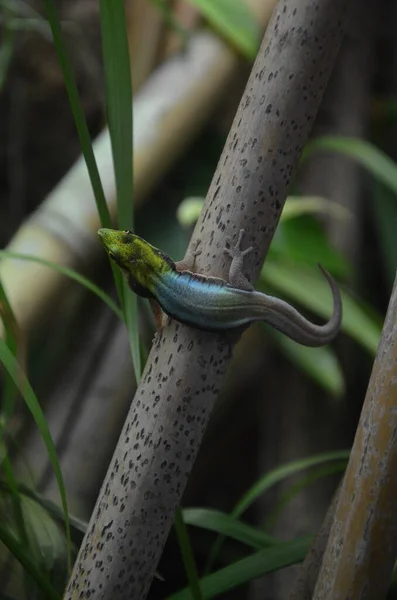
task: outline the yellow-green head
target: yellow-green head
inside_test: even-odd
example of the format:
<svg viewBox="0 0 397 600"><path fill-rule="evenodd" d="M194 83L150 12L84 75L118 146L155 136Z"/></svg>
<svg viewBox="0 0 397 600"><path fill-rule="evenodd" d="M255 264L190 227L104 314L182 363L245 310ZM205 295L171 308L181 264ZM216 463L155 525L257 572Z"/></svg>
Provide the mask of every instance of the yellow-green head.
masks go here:
<svg viewBox="0 0 397 600"><path fill-rule="evenodd" d="M98 235L109 256L117 265L127 279L130 286L134 292L142 296L147 297L152 296L155 291L156 279L165 272L175 268L172 259L140 237L128 231L123 231L103 228L98 230Z"/></svg>

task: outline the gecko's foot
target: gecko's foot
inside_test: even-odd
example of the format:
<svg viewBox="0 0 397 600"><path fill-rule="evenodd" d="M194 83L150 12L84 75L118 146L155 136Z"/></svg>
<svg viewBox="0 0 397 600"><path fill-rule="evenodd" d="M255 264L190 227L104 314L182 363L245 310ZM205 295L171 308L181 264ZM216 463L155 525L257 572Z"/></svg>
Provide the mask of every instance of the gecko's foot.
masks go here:
<svg viewBox="0 0 397 600"><path fill-rule="evenodd" d="M178 272L185 271L190 271L194 272L194 268L195 262L196 257L202 254L202 250L198 248L201 243L201 239L199 239L187 249L184 259L175 263Z"/></svg>
<svg viewBox="0 0 397 600"><path fill-rule="evenodd" d="M202 249L199 249L199 247L201 243L201 239L197 239L192 248L188 253L190 253L193 259L195 259L195 257L202 254Z"/></svg>
<svg viewBox="0 0 397 600"><path fill-rule="evenodd" d="M253 251L253 246L249 247L243 251L240 247L244 236L245 231L244 229L240 229L237 241L234 247L229 237L226 240L226 244L230 247L225 247L224 252L229 255L233 259L238 259L245 256Z"/></svg>
<svg viewBox="0 0 397 600"><path fill-rule="evenodd" d="M253 287L243 273L244 257L253 251L253 247L251 246L244 250L240 248L245 231L244 229L240 229L237 241L235 245L233 245L230 239L226 239L227 247L224 248L224 253L230 256L232 260L229 270L229 282L231 286L244 290L251 291Z"/></svg>

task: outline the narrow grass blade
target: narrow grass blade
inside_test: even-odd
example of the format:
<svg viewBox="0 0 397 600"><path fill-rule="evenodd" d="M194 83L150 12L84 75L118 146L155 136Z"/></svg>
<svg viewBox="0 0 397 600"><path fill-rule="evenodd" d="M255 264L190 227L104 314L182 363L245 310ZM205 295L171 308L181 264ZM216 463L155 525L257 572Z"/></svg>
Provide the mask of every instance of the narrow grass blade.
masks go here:
<svg viewBox="0 0 397 600"><path fill-rule="evenodd" d="M285 508L300 491L306 488L311 484L325 477L338 473L344 472L347 465L347 460L343 461L332 463L325 466L321 466L301 478L284 492L281 495L274 509L269 512L263 525L265 529L269 530L274 527L280 514Z"/></svg>
<svg viewBox="0 0 397 600"><path fill-rule="evenodd" d="M236 517L240 515L252 505L259 497L273 486L283 480L301 471L317 465L332 461L347 460L349 456L349 451L334 451L336 452L325 453L311 456L288 463L271 471L262 477L245 493L232 511L232 515Z"/></svg>
<svg viewBox="0 0 397 600"><path fill-rule="evenodd" d="M266 533L243 522L228 514L215 510L200 508L189 508L183 510L183 517L185 524L206 529L238 541L254 549L259 550L271 545L275 545L281 543L278 539Z"/></svg>
<svg viewBox="0 0 397 600"><path fill-rule="evenodd" d="M48 455L54 471L57 481L62 503L67 541L68 553L68 565L70 571L71 563L71 547L70 528L65 488L54 444L46 421L38 400L25 375L21 369L15 358L3 340L0 338L0 360L14 381L20 392L35 421L47 450Z"/></svg>
<svg viewBox="0 0 397 600"><path fill-rule="evenodd" d="M121 230L133 230L133 134L132 91L129 52L124 3L124 0L99 0L101 25L104 67L105 73L107 118L112 148L117 194L118 224ZM123 280L123 306L129 337L133 363L137 381L139 381L141 369L140 362L137 299L129 290L127 283Z"/></svg>
<svg viewBox="0 0 397 600"><path fill-rule="evenodd" d="M348 459L349 455L349 451L335 451L337 452L326 453L308 457L288 463L269 472L259 479L254 484L242 497L231 512L232 517L237 518L246 510L262 495L272 487L284 479L311 467L331 461ZM219 536L215 541L210 551L205 569L206 573L210 571L218 555L224 539L224 536Z"/></svg>
<svg viewBox="0 0 397 600"><path fill-rule="evenodd" d="M102 227L108 228L112 226L110 215L98 169L84 112L78 91L72 67L64 40L55 2L54 0L43 0L52 34L55 47L63 74L66 89L80 142L81 149L85 160L93 191ZM111 266L121 305L123 305L124 299L122 277L116 266L111 263Z"/></svg>
<svg viewBox="0 0 397 600"><path fill-rule="evenodd" d="M193 600L204 600L201 592L199 579L191 546L188 533L184 521L183 514L180 508L178 508L175 514L174 525L176 532L186 574L189 584L190 593Z"/></svg>
<svg viewBox="0 0 397 600"><path fill-rule="evenodd" d="M48 21L50 25L56 50L62 71L67 92L69 99L79 138L81 147L86 163L97 205L102 227L111 227L111 220L94 154L91 140L83 108L77 88L73 70L64 41L55 1L53 0L44 0Z"/></svg>
<svg viewBox="0 0 397 600"><path fill-rule="evenodd" d="M307 553L311 544L312 538L305 538L283 543L256 553L246 558L240 560L201 579L200 584L204 600L216 597L229 591L234 589L238 586L251 581L256 578L288 566L302 561ZM187 600L191 599L191 591L187 588L172 595L165 600Z"/></svg>
<svg viewBox="0 0 397 600"><path fill-rule="evenodd" d="M29 551L28 539L25 524L21 507L21 499L17 483L15 479L10 459L9 458L4 448L4 457L1 465L5 476L5 480L9 489L13 508L15 522L19 537L19 542Z"/></svg>
<svg viewBox="0 0 397 600"><path fill-rule="evenodd" d="M120 309L110 297L91 281L74 270L57 264L39 257L12 252L5 250L0 250L0 257L24 260L38 263L51 268L77 282L82 285L95 294L123 321L123 315Z"/></svg>
<svg viewBox="0 0 397 600"><path fill-rule="evenodd" d="M5 289L0 279L0 319L2 320L5 333L5 340L8 347L14 356L17 356L18 350L18 338L19 330L18 325L7 296ZM6 372L3 379L2 403L1 408L0 433L0 442L1 440L4 427L6 427L13 414L16 397L16 388L12 379Z"/></svg>

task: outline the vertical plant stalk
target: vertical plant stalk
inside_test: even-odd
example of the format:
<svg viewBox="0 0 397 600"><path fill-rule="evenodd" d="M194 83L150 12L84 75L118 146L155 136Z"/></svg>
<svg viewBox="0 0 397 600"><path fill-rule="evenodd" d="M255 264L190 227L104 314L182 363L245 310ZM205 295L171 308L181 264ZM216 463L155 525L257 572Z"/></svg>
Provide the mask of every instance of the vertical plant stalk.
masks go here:
<svg viewBox="0 0 397 600"><path fill-rule="evenodd" d="M118 225L120 229L133 230L133 210L134 206L133 183L133 130L132 91L129 52L124 5L124 0L118 0L110 3L106 0L100 0L100 14L106 90L106 110L111 143L116 186ZM132 358L136 379L138 382L141 374L138 327L137 300L136 296L129 293L127 282L123 280L119 291L129 337Z"/></svg>
<svg viewBox="0 0 397 600"><path fill-rule="evenodd" d="M397 445L396 441L397 423L397 278L392 293L382 335L374 365L346 473L343 482L313 598L315 600L336 600L340 598L385 598L390 583L397 552L397 526L396 509L397 487Z"/></svg>
<svg viewBox="0 0 397 600"><path fill-rule="evenodd" d="M132 598L143 600L146 596L197 453L231 355L230 343L222 336L201 332L173 322L156 337L134 400L112 460L78 556L65 598L96 598L117 600ZM192 238L193 245L200 239L202 252L195 264L199 272L227 278L229 262L223 253L227 237L236 239L240 227L246 230L244 244L254 246L254 252L246 258L246 274L252 279L258 275L278 223L291 179L295 174L302 148L307 139L342 39L348 2L344 0L281 0L275 10L253 68L207 196L206 202Z"/></svg>

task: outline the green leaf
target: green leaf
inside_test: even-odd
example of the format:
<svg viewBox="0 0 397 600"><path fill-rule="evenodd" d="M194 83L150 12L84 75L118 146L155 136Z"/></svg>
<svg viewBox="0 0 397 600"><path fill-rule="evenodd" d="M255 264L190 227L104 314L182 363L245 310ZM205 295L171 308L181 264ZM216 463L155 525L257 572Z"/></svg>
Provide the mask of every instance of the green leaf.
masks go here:
<svg viewBox="0 0 397 600"><path fill-rule="evenodd" d="M113 157L117 195L118 224L120 229L127 230L133 230L133 135L132 90L129 53L124 4L124 0L99 0L106 90L106 110ZM141 371L139 342L137 297L130 292L127 283L123 280L123 306L130 344L136 380L139 381Z"/></svg>
<svg viewBox="0 0 397 600"><path fill-rule="evenodd" d="M63 512L59 505L52 501L42 496L27 486L19 483L18 485L18 489L22 497L25 497L31 499L45 510L57 524L63 526L64 523ZM76 532L77 536L80 539L85 532L88 526L88 523L69 514L69 520L71 525ZM4 481L0 480L0 490L7 493L10 493L10 488Z"/></svg>
<svg viewBox="0 0 397 600"><path fill-rule="evenodd" d="M21 544L27 546L28 542L24 518L21 507L21 499L18 487L14 475L11 462L8 456L3 448L4 456L2 463L2 469L4 472L5 478L9 491L13 512L13 516L16 527L17 536Z"/></svg>
<svg viewBox="0 0 397 600"><path fill-rule="evenodd" d="M324 278L319 271L298 266L272 262L268 262L262 270L261 279L274 289L291 298L327 320L332 312L332 296L328 285ZM380 319L376 319L365 312L358 302L345 292L341 291L343 307L342 330L353 338L372 354L376 353L381 333Z"/></svg>
<svg viewBox="0 0 397 600"><path fill-rule="evenodd" d="M185 524L183 515L179 506L175 514L174 524L177 534L178 542L182 557L185 570L189 584L190 593L193 600L202 600L203 598L201 591L200 584L194 557L188 533Z"/></svg>
<svg viewBox="0 0 397 600"><path fill-rule="evenodd" d="M254 60L258 49L260 37L260 29L259 25L250 11L246 3L241 0L207 0L189 0L190 4L194 5L199 9L209 22L213 28L226 38L229 42L235 46L250 60Z"/></svg>
<svg viewBox="0 0 397 600"><path fill-rule="evenodd" d="M328 347L313 348L300 345L282 334L272 329L268 328L268 333L275 341L283 353L329 393L338 398L342 396L345 390L343 374L340 365L334 352Z"/></svg>
<svg viewBox="0 0 397 600"><path fill-rule="evenodd" d="M133 221L132 191L133 181L132 146L133 131L132 108L132 92L128 43L126 28L124 4L123 0L114 0L110 3L106 0L99 0L100 12L106 91L106 110L113 157L117 193L118 221L120 229L132 229Z"/></svg>
<svg viewBox="0 0 397 600"><path fill-rule="evenodd" d="M25 552L32 554L32 547L29 542L26 528L24 515L21 504L21 496L14 475L11 462L6 449L1 443L0 445L3 455L1 467L5 477L6 484L8 488L10 500L10 504L7 511L4 510L4 506L0 506L0 514L4 525L7 518L14 523L15 536L17 540L25 550ZM27 575L26 570L23 579L24 581L25 595L29 595L32 587L32 581ZM12 381L11 377L7 374L9 380Z"/></svg>
<svg viewBox="0 0 397 600"><path fill-rule="evenodd" d="M300 479L281 494L281 496L277 503L275 508L267 514L266 520L264 524L264 528L269 529L275 525L277 519L282 511L300 491L306 488L311 484L325 477L345 471L347 464L347 460L333 463L315 469Z"/></svg>
<svg viewBox="0 0 397 600"><path fill-rule="evenodd" d="M302 561L309 550L312 538L305 538L288 542L282 543L256 553L246 558L240 560L201 579L200 584L204 600L213 598L232 590L239 586L265 574ZM167 600L191 600L190 589L185 589L168 597Z"/></svg>
<svg viewBox="0 0 397 600"><path fill-rule="evenodd" d="M287 263L297 263L313 267L313 257L332 273L337 276L342 277L349 275L350 271L350 267L345 257L332 246L328 240L324 229L319 221L314 218L309 216L282 220L277 229L268 253L267 262L272 261L273 265L277 261Z"/></svg>
<svg viewBox="0 0 397 600"><path fill-rule="evenodd" d="M319 454L294 461L283 465L267 473L253 484L242 497L231 512L232 517L237 518L246 510L262 495L272 487L281 481L305 469L330 461L348 459L349 452L345 451L335 451L335 452ZM223 536L219 536L215 541L209 554L206 567L206 573L210 570L218 555L223 541Z"/></svg>
<svg viewBox="0 0 397 600"><path fill-rule="evenodd" d="M67 546L64 533L51 517L43 505L25 494L20 493L20 504L22 512L22 517L26 532L25 538L21 539L18 534L19 528L18 521L12 509L12 492L9 486L3 489L0 498L0 512L4 525L9 533L13 535L20 542L23 549L32 559L36 567L59 591L63 591L67 577ZM27 580L28 588L28 597L33 596L32 584L31 580Z"/></svg>
<svg viewBox="0 0 397 600"><path fill-rule="evenodd" d="M44 507L32 499L22 495L23 503L24 516L29 534L29 548L31 549L32 555L36 557L36 562L40 564L43 570L49 574L49 578L54 585L57 580L57 587L62 590L67 579L67 544L64 535L58 526L47 512Z"/></svg>
<svg viewBox="0 0 397 600"><path fill-rule="evenodd" d="M232 515L236 517L240 515L252 505L258 498L272 487L281 481L301 471L317 465L332 461L343 460L348 459L350 451L334 451L336 452L324 453L308 457L287 463L269 472L259 479L243 496L232 511Z"/></svg>
<svg viewBox="0 0 397 600"><path fill-rule="evenodd" d="M74 270L57 264L39 257L17 253L5 250L0 250L0 257L35 262L53 269L58 272L72 279L82 285L95 294L123 321L123 315L120 309L108 295L91 281Z"/></svg>
<svg viewBox="0 0 397 600"><path fill-rule="evenodd" d="M52 586L45 576L41 573L32 560L25 546L16 540L16 539L0 522L0 539L12 554L16 558L37 584L41 590L46 593L46 597L51 600L61 600L61 596L57 592Z"/></svg>
<svg viewBox="0 0 397 600"><path fill-rule="evenodd" d="M71 564L71 545L70 528L65 487L53 440L39 402L25 375L11 352L3 340L0 338L0 360L14 381L31 413L38 428L44 443L57 480L63 510L67 541L68 555L68 564L70 570Z"/></svg>
<svg viewBox="0 0 397 600"><path fill-rule="evenodd" d="M199 217L204 204L204 197L187 197L179 204L177 212L177 218L179 223L184 227L190 227L194 225L197 221Z"/></svg>
<svg viewBox="0 0 397 600"><path fill-rule="evenodd" d="M259 549L280 543L277 539L256 528L252 527L245 523L228 514L215 510L200 508L189 508L183 510L183 514L184 522L188 525L194 526L209 530L236 540L255 549Z"/></svg>
<svg viewBox="0 0 397 600"><path fill-rule="evenodd" d="M322 151L330 151L344 154L354 159L365 168L377 179L397 194L397 165L384 153L372 144L364 140L339 136L323 136L315 139L307 144L303 153L302 160L306 159L315 152Z"/></svg>
<svg viewBox="0 0 397 600"><path fill-rule="evenodd" d="M289 196L282 211L281 220L285 221L289 219L309 214L311 215L318 214L328 216L341 221L345 221L352 218L351 212L343 206L326 198L319 196Z"/></svg>

